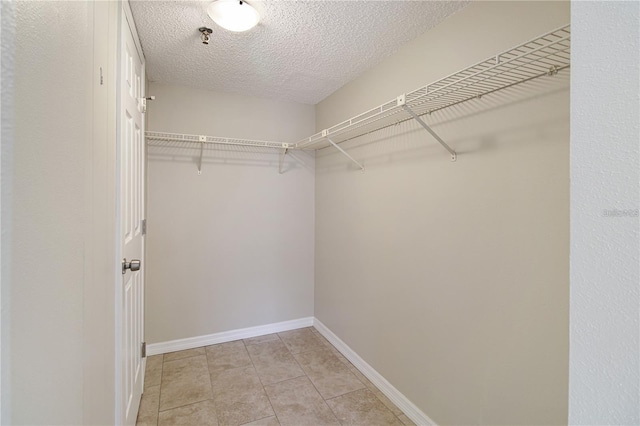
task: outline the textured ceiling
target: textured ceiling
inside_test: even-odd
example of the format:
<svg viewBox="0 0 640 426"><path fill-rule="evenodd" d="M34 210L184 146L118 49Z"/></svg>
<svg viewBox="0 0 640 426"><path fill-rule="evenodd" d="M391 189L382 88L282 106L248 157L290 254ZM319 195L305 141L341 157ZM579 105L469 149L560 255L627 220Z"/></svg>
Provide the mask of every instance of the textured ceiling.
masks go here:
<svg viewBox="0 0 640 426"><path fill-rule="evenodd" d="M395 51L402 45L418 36L467 4L461 1L248 1L260 12L261 20L258 26L244 33L232 33L217 26L205 13L210 1L144 1L131 1L131 6L147 62L147 74L150 81L187 85L214 90L315 104ZM213 29L212 40L208 46L201 43L198 29L201 25Z"/></svg>

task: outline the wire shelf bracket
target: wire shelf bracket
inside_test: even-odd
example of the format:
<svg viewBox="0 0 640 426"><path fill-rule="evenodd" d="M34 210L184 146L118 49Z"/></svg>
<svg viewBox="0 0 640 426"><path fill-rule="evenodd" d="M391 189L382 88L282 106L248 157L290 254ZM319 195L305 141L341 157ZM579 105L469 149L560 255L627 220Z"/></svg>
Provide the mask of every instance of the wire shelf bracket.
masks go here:
<svg viewBox="0 0 640 426"><path fill-rule="evenodd" d="M342 153L345 156L360 168L363 173L365 170L364 165L361 164L357 161L330 138L327 135L327 130L322 130L322 134L326 139L329 143Z"/></svg>
<svg viewBox="0 0 640 426"><path fill-rule="evenodd" d="M437 134L433 131L431 127L426 124L422 118L415 113L410 107L406 105L406 93L397 98L397 105L400 106L409 114L434 138L450 153L451 157L451 161L454 162L457 160L457 155L455 151Z"/></svg>
<svg viewBox="0 0 640 426"><path fill-rule="evenodd" d="M206 142L206 136L200 135L199 134L200 149L200 153L199 160L197 168L197 174L200 175L202 174L202 164L203 156L204 146Z"/></svg>
<svg viewBox="0 0 640 426"><path fill-rule="evenodd" d="M285 147L279 157L279 174L282 174L283 172L283 166L285 157L288 152L289 148L287 147L286 149Z"/></svg>

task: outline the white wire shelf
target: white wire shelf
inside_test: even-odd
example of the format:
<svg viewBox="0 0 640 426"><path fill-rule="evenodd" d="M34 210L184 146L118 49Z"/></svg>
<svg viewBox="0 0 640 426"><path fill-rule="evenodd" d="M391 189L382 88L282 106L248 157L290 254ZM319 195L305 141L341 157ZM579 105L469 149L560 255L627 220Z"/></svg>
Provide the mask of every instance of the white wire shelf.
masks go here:
<svg viewBox="0 0 640 426"><path fill-rule="evenodd" d="M541 77L554 75L570 66L570 25L566 25L529 41L502 52L483 61L406 94L315 134L294 144L294 148L317 150L332 145L348 156L337 144L374 131L411 119L415 119L450 152L454 162L457 154L443 141L437 136L421 118L422 115L430 113ZM359 163L349 157L354 163L363 168Z"/></svg>
<svg viewBox="0 0 640 426"><path fill-rule="evenodd" d="M281 142L255 140L247 139L231 138L202 135L197 135L170 133L150 131L146 131L145 134L147 140L163 141L170 142L178 142L198 144L204 143L209 144L244 146L282 149L293 148L292 144Z"/></svg>
<svg viewBox="0 0 640 426"><path fill-rule="evenodd" d="M197 171L198 175L202 175L202 163L205 144L240 146L259 148L270 148L280 150L279 173L283 172L282 168L284 162L284 158L290 148L294 148L291 144L283 142L266 141L246 139L221 137L202 135L181 134L150 131L146 131L145 136L148 144L150 141L165 142L175 142L193 144L199 145L200 149L199 160L197 166Z"/></svg>

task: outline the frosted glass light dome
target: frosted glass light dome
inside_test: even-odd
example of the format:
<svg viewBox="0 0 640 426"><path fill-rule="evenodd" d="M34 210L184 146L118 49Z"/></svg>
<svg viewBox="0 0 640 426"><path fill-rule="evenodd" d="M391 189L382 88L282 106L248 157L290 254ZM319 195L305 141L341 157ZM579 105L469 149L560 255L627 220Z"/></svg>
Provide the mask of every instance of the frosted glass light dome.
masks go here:
<svg viewBox="0 0 640 426"><path fill-rule="evenodd" d="M260 17L256 9L244 1L240 0L217 0L210 4L207 9L207 13L216 24L230 31L237 32L241 32L246 31L254 27L259 21Z"/></svg>

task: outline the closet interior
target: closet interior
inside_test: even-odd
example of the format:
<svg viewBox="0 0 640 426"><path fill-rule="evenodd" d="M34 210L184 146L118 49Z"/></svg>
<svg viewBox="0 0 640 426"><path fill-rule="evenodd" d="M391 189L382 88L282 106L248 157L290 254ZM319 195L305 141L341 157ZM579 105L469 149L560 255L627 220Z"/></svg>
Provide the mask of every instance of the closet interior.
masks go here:
<svg viewBox="0 0 640 426"><path fill-rule="evenodd" d="M27 1L2 1L2 162L0 424L196 425L200 426L461 425L640 424L638 397L639 224L640 50L638 1L503 0L123 0Z"/></svg>
<svg viewBox="0 0 640 426"><path fill-rule="evenodd" d="M146 93L156 97L148 106L145 136L147 144L146 338L150 355L199 347L219 342L313 325L416 423L429 421L456 424L518 422L541 423L566 421L566 364L568 357L568 225L569 83L571 35L568 4L557 2L477 2L465 7L315 105L185 86L151 78Z"/></svg>

